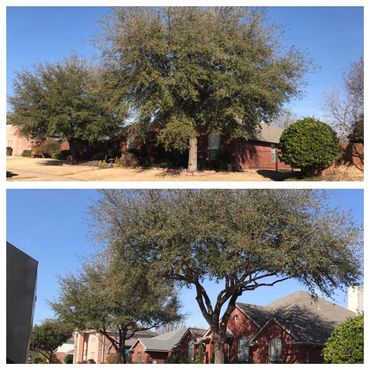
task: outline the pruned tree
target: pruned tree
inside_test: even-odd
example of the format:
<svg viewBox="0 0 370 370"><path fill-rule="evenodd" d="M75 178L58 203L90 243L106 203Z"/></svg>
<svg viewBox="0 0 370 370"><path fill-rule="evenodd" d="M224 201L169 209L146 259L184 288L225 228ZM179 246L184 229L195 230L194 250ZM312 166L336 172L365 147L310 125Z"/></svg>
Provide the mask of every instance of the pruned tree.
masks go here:
<svg viewBox="0 0 370 370"><path fill-rule="evenodd" d="M364 314L350 318L345 321L336 328L325 344L323 351L323 355L325 363L340 364L359 364L364 363Z"/></svg>
<svg viewBox="0 0 370 370"><path fill-rule="evenodd" d="M146 129L154 120L163 125L158 140L166 149L189 150L188 171L197 170L197 139L199 135L214 132L221 132L230 140L251 135L262 121L269 121L291 97L299 95L303 76L307 68L306 59L299 50L293 48L287 49L282 46L279 30L267 22L266 12L247 8L225 7L203 7L145 8L113 8L111 14L103 22L103 32L99 39L110 85L116 96L121 94L121 100L126 101L136 114L136 121Z"/></svg>
<svg viewBox="0 0 370 370"><path fill-rule="evenodd" d="M20 134L26 137L43 141L50 137L68 141L72 157L75 162L78 158L77 145L79 141L93 142L117 135L120 131L124 116L122 105L118 108L112 105L106 92L102 72L76 56L72 56L59 63L53 64L48 63L35 66L33 70L18 72L13 82L14 88L14 93L9 99L11 110L8 116L8 122L18 127Z"/></svg>
<svg viewBox="0 0 370 370"><path fill-rule="evenodd" d="M77 275L68 275L60 279L61 290L60 299L51 305L59 317L73 323L78 330L93 329L105 336L109 341L119 357L121 363L127 363L127 355L125 351L125 341L134 336L138 331L150 329L181 320L182 316L179 312L180 304L172 282L166 281L146 270L139 260L135 260L135 265L131 265L122 261L115 261L109 256L102 254L99 258L90 263L85 264L81 273Z"/></svg>
<svg viewBox="0 0 370 370"><path fill-rule="evenodd" d="M344 76L344 97L340 96L339 92L334 90L327 95L325 103L325 107L334 127L342 139L346 140L355 130L356 140L363 140L364 108L364 62L363 58L361 58L352 64ZM358 133L362 133L362 137L358 138Z"/></svg>
<svg viewBox="0 0 370 370"><path fill-rule="evenodd" d="M186 287L194 287L196 291L196 301L211 330L216 363L223 363L227 323L238 298L244 293L261 287L272 286L289 279L296 279L305 285L313 294L318 290L330 296L336 288L354 284L359 277L361 269L360 230L350 217L334 209L329 209L323 191L305 190L147 190L138 191L106 190L101 192L101 198L90 208L96 224L97 237L106 243L110 252L116 259L126 261L134 265L138 259L147 265L147 271L154 271L157 275ZM207 279L219 282L219 293L211 297L204 284Z"/></svg>
<svg viewBox="0 0 370 370"><path fill-rule="evenodd" d="M74 328L70 323L66 323L59 320L47 319L42 324L34 326L32 332L30 345L30 349L37 352L41 354L48 363L53 363L53 355L56 349L72 336Z"/></svg>

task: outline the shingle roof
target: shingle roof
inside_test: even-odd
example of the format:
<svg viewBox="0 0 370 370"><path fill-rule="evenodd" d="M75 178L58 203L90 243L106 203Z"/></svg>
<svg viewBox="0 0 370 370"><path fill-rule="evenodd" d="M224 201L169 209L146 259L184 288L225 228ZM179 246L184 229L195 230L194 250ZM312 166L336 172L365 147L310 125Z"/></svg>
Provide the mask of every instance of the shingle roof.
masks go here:
<svg viewBox="0 0 370 370"><path fill-rule="evenodd" d="M297 341L308 343L314 343L323 344L331 334L335 327L346 319L355 315L354 313L338 305L321 298L314 299L308 292L298 291L271 303L266 306L257 306L237 303L238 307L262 327L266 324L269 319L274 319L294 336Z"/></svg>
<svg viewBox="0 0 370 370"><path fill-rule="evenodd" d="M260 124L260 129L257 128L256 133L250 138L259 141L273 143L278 144L280 140L280 138L284 130L283 128L277 127L272 124L267 124L263 122L261 123Z"/></svg>
<svg viewBox="0 0 370 370"><path fill-rule="evenodd" d="M181 340L189 329L187 328L179 328L181 329L174 330L157 336L153 338L139 338L139 339L145 347L146 351L157 351L162 352L160 351L166 352L171 351Z"/></svg>
<svg viewBox="0 0 370 370"><path fill-rule="evenodd" d="M249 316L251 320L255 322L259 327L263 326L267 320L271 317L271 310L264 306L255 305L242 303L237 302L237 307L248 316Z"/></svg>

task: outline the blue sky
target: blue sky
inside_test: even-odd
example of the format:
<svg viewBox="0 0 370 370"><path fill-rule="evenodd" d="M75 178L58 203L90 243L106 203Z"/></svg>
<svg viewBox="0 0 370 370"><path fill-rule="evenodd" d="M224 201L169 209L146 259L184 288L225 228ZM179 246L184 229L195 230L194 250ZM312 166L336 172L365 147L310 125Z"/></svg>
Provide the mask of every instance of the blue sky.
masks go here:
<svg viewBox="0 0 370 370"><path fill-rule="evenodd" d="M87 207L98 198L98 193L94 190L30 190L19 189L7 191L7 240L34 258L39 261L37 287L37 298L34 317L34 323L40 323L44 318L53 317L48 302L58 297L58 276L77 271L81 265L81 258L89 256L96 251L96 246L90 241L91 231L89 227ZM354 221L363 225L363 190L331 190L329 203L330 207L337 207L347 212L351 210ZM239 300L243 302L257 304L265 304L300 289L305 289L295 281L291 280L271 288L260 288L253 292L244 294ZM184 289L181 293L184 313L188 314L187 324L194 326L207 327L195 301L195 293L190 289ZM335 302L343 306L347 305L346 293L339 291L335 298ZM217 288L213 282L206 285L212 296L216 296Z"/></svg>
<svg viewBox="0 0 370 370"><path fill-rule="evenodd" d="M271 21L283 25L285 30L284 43L288 45L294 45L305 52L313 61L316 67L314 72L307 74L306 78L307 86L301 99L292 101L289 106L298 116L313 115L323 119L325 115L322 109L325 93L334 87L342 89L342 75L351 63L359 59L363 54L363 7L269 7L268 11ZM15 72L41 62L57 62L73 52L94 60L98 55L91 42L98 30L98 20L109 12L109 8L101 7L7 7L7 90L8 96L12 94L11 82Z"/></svg>

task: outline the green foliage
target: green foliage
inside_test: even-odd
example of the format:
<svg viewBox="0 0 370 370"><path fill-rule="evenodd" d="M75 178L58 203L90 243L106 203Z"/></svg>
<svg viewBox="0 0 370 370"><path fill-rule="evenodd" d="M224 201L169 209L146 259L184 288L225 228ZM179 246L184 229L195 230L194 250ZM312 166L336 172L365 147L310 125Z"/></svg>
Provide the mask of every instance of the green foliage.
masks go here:
<svg viewBox="0 0 370 370"><path fill-rule="evenodd" d="M302 77L307 69L305 57L297 50L284 48L280 42L276 28L269 26L264 12L247 8L225 7L175 7L171 8L153 7L125 7L113 9L111 16L106 18L101 46L107 69L106 79L116 100L126 101L137 116L137 122L147 127L153 118L162 125L164 130L159 139L166 149L173 148L183 151L188 147L187 139L197 137L201 132L218 130L231 137L244 136L261 121L270 119L288 99L299 94Z"/></svg>
<svg viewBox="0 0 370 370"><path fill-rule="evenodd" d="M67 324L60 320L53 320L49 319L44 321L41 325L35 325L32 331L31 339L30 348L33 351L39 352L41 354L50 362L52 359L53 352L68 339L71 337L74 328L71 324Z"/></svg>
<svg viewBox="0 0 370 370"><path fill-rule="evenodd" d="M91 209L98 239L108 246L110 255L132 266L146 264L146 276L155 279L163 278L186 287L193 286L197 293L196 300L204 317L213 329L214 338L218 339L221 349L226 336L226 325L237 298L245 292L267 285L272 285L294 277L314 293L318 289L329 296L339 287L356 283L361 273L361 232L352 219L345 214L327 207L324 192L305 190L267 190L147 190L139 191L109 190L101 191L101 197ZM220 290L217 298L209 296L204 281L217 281Z"/></svg>
<svg viewBox="0 0 370 370"><path fill-rule="evenodd" d="M51 157L55 159L62 160L66 160L71 154L70 150L56 150L52 153Z"/></svg>
<svg viewBox="0 0 370 370"><path fill-rule="evenodd" d="M148 273L147 266L142 264L138 261L134 265L128 264L112 255L104 252L92 259L91 263L85 264L81 273L68 275L60 279L61 295L58 301L51 305L61 319L72 323L77 329L93 329L106 336L113 346L117 353L122 354L119 362L126 362L125 351L125 340L131 337L136 331L155 327L166 323L180 320L182 316L178 312L180 304L177 297L177 293L172 284ZM108 334L111 329L120 334L115 338Z"/></svg>
<svg viewBox="0 0 370 370"><path fill-rule="evenodd" d="M352 130L352 131L348 137L349 142L354 143L364 143L364 115L362 114L355 122L353 125Z"/></svg>
<svg viewBox="0 0 370 370"><path fill-rule="evenodd" d="M73 356L72 354L68 354L65 356L64 363L67 364L73 364Z"/></svg>
<svg viewBox="0 0 370 370"><path fill-rule="evenodd" d="M55 137L61 140L69 140L72 156L76 157L77 153L74 149L75 140L97 141L103 137L116 135L119 131L124 116L117 117L116 113L110 104L102 81L101 72L91 67L85 61L73 56L60 63L52 64L38 64L33 71L24 71L17 73L14 83L14 95L9 99L12 110L8 117L9 121L18 127L21 134L27 137L34 138L42 141L49 137Z"/></svg>
<svg viewBox="0 0 370 370"><path fill-rule="evenodd" d="M60 144L54 140L50 139L48 139L39 144L32 147L32 154L33 152L36 156L45 157L52 157L52 154L56 151L60 149Z"/></svg>
<svg viewBox="0 0 370 370"><path fill-rule="evenodd" d="M326 363L341 364L349 364L364 363L364 316L360 315L346 320L335 329L333 333L324 346L323 353L324 359Z"/></svg>
<svg viewBox="0 0 370 370"><path fill-rule="evenodd" d="M198 351L196 356L195 363L199 364L203 364L204 362L204 355L205 351L204 344L200 344L198 348Z"/></svg>
<svg viewBox="0 0 370 370"><path fill-rule="evenodd" d="M32 151L30 150L25 150L27 149L23 150L22 155L22 157L31 157L31 155Z"/></svg>
<svg viewBox="0 0 370 370"><path fill-rule="evenodd" d="M328 125L313 118L307 117L296 122L285 129L281 137L279 146L281 150L280 159L295 168L300 168L303 174L311 176L319 173L331 163L340 157L340 152L338 140L335 132Z"/></svg>

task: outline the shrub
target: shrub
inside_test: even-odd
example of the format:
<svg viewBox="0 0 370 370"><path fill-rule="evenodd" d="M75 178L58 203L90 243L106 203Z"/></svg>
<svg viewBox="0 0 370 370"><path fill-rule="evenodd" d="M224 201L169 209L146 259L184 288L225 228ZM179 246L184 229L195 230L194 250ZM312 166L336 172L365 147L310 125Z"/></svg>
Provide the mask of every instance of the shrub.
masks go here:
<svg viewBox="0 0 370 370"><path fill-rule="evenodd" d="M364 363L364 316L360 315L346 320L336 328L325 344L323 351L323 355L325 363L346 364Z"/></svg>
<svg viewBox="0 0 370 370"><path fill-rule="evenodd" d="M67 364L73 364L73 355L71 354L67 354L64 359L64 363Z"/></svg>
<svg viewBox="0 0 370 370"><path fill-rule="evenodd" d="M54 140L48 139L48 140L32 147L32 151L35 156L40 157L38 156L45 157L51 157L53 152L54 152L60 149L60 144Z"/></svg>
<svg viewBox="0 0 370 370"><path fill-rule="evenodd" d="M8 156L12 156L13 151L12 147L8 147L10 146L6 147L6 155Z"/></svg>
<svg viewBox="0 0 370 370"><path fill-rule="evenodd" d="M300 168L303 175L313 176L318 174L332 162L336 160L340 157L339 143L335 132L326 124L313 118L307 117L296 122L285 129L280 139L280 147L281 151L279 155L280 159L295 168Z"/></svg>
<svg viewBox="0 0 370 370"><path fill-rule="evenodd" d="M122 157L121 162L122 167L133 168L140 166L140 161L137 156L136 154L129 152L127 154Z"/></svg>
<svg viewBox="0 0 370 370"><path fill-rule="evenodd" d="M70 157L71 153L69 150L56 150L52 153L51 157L54 159L62 160L66 160L69 155Z"/></svg>
<svg viewBox="0 0 370 370"><path fill-rule="evenodd" d="M114 353L111 353L106 356L106 358L105 363L112 364L119 364L120 362L120 358L118 354Z"/></svg>
<svg viewBox="0 0 370 370"><path fill-rule="evenodd" d="M23 150L22 155L22 157L31 157L31 155L32 151L30 150Z"/></svg>

